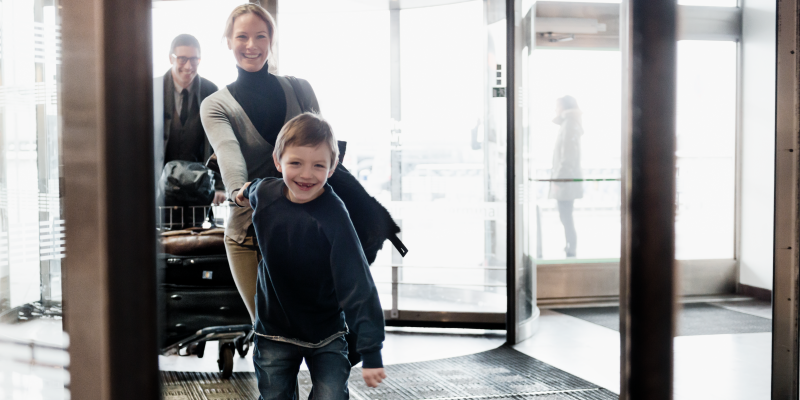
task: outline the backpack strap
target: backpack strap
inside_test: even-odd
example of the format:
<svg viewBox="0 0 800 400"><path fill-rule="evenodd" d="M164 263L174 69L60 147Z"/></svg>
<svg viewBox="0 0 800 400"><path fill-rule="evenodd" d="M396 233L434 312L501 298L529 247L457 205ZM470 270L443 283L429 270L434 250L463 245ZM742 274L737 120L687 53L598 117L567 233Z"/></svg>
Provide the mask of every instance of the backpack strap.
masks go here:
<svg viewBox="0 0 800 400"><path fill-rule="evenodd" d="M289 82L291 86L298 101L302 113L309 112L318 112L318 110L313 110L308 104L306 96L304 96L302 88L299 81L296 77L286 75L285 77ZM345 155L347 142L345 141L338 141L339 153L339 162L342 163Z"/></svg>
<svg viewBox="0 0 800 400"><path fill-rule="evenodd" d="M289 82L293 89L296 98L297 98L301 111L302 112L311 112L313 111L307 103L306 98L303 94L302 89L299 81L295 76L284 76Z"/></svg>
<svg viewBox="0 0 800 400"><path fill-rule="evenodd" d="M406 257L405 256L408 252L408 250L402 242L397 236L396 234L392 234L387 238L394 246L398 251L402 257Z"/></svg>

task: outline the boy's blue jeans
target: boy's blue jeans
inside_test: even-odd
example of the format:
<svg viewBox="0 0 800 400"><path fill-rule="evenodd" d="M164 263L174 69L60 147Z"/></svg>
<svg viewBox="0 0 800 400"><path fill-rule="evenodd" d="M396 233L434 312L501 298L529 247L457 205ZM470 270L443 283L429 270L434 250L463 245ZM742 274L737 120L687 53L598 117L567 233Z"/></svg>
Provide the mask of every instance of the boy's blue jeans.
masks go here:
<svg viewBox="0 0 800 400"><path fill-rule="evenodd" d="M311 374L312 388L308 400L349 400L348 382L351 366L348 360L348 349L346 340L343 336L320 348L307 348L287 343L271 340L256 336L254 340L254 363L260 396L259 400L297 400L295 393L297 377L301 363L304 358Z"/></svg>

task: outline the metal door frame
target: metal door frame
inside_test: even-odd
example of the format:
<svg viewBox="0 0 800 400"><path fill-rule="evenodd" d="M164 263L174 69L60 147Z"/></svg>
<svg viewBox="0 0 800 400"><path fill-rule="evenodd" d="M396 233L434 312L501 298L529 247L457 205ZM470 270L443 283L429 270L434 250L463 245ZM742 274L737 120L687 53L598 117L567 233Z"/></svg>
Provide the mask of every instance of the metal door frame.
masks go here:
<svg viewBox="0 0 800 400"><path fill-rule="evenodd" d="M782 0L777 2L776 63L776 121L775 144L775 190L773 303L772 372L772 399L798 399L798 282L800 243L798 236L800 208L798 202L800 181L798 155L798 131L800 127L798 95L798 75L800 71L798 41L798 29L800 25L797 0Z"/></svg>

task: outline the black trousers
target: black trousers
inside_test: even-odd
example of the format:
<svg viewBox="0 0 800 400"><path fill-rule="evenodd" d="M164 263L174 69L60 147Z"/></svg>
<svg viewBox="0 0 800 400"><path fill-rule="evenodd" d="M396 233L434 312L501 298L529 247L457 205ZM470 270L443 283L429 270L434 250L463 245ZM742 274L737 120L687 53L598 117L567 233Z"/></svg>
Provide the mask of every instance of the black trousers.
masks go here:
<svg viewBox="0 0 800 400"><path fill-rule="evenodd" d="M564 227L566 243L565 251L567 257L575 257L576 253L577 237L573 216L574 206L574 200L557 200L560 219Z"/></svg>

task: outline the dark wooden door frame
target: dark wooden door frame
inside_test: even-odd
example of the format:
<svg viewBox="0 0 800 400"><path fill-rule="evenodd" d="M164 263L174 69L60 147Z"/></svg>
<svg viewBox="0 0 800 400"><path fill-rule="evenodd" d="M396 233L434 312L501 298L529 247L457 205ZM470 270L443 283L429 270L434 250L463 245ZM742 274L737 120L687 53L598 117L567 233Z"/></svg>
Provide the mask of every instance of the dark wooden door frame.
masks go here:
<svg viewBox="0 0 800 400"><path fill-rule="evenodd" d="M132 0L121 3L99 0L73 0L61 3L63 54L61 89L61 112L63 125L64 211L66 222L66 257L64 261L64 295L65 329L70 337L71 398L85 400L160 399L159 389L156 302L156 268L153 148L151 0Z"/></svg>
<svg viewBox="0 0 800 400"><path fill-rule="evenodd" d="M629 73L625 75L623 97L623 144L622 243L620 280L621 400L637 399L672 400L673 368L673 341L675 322L675 272L674 249L676 68L676 17L677 5L674 0L623 0L621 4L623 69Z"/></svg>

